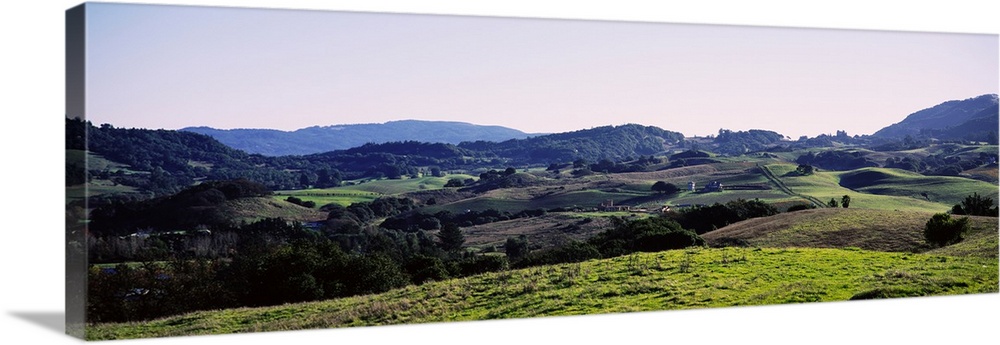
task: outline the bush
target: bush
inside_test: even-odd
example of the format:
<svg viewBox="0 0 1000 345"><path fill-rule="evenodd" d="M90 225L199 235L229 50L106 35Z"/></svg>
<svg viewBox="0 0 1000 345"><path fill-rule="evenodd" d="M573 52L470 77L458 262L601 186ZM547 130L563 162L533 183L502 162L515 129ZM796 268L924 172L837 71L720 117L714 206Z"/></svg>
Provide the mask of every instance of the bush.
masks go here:
<svg viewBox="0 0 1000 345"><path fill-rule="evenodd" d="M815 209L816 208L814 205L810 204L795 204L797 205L790 206L787 210L786 212L792 212L811 209Z"/></svg>
<svg viewBox="0 0 1000 345"><path fill-rule="evenodd" d="M925 226L924 235L926 241L931 244L939 247L961 242L965 233L970 229L969 218L965 217L956 219L952 219L950 215L945 213L934 214Z"/></svg>

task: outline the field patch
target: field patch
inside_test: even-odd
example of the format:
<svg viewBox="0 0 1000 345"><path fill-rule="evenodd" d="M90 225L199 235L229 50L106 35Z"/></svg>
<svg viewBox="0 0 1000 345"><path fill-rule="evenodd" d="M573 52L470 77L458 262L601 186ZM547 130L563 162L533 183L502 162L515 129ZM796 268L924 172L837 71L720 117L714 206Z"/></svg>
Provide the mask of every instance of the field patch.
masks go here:
<svg viewBox="0 0 1000 345"><path fill-rule="evenodd" d="M773 216L746 220L701 235L711 247L731 245L769 247L858 248L872 250L898 252L925 252L932 249L923 239L923 229L933 213L906 211L892 211L861 209L825 208L784 213ZM971 255L997 258L998 245L997 218L972 216L971 220L972 228L965 241L955 244L955 248L936 249L934 253L956 255Z"/></svg>
<svg viewBox="0 0 1000 345"><path fill-rule="evenodd" d="M327 215L326 213L294 204L286 201L263 197L253 197L251 198L242 198L226 201L220 209L221 213L226 215L236 222L242 221L248 223L254 222L264 218L282 218L288 221L311 222L326 220Z"/></svg>
<svg viewBox="0 0 1000 345"><path fill-rule="evenodd" d="M832 199L839 203L844 195L851 196L850 208L856 208L907 211L926 212L944 212L950 209L953 204L900 195L882 194L873 194L868 192L852 190L840 184L841 175L852 172L821 171L805 176L798 176L792 173L798 165L790 164L771 164L767 166L791 190L796 193L811 196L825 203Z"/></svg>
<svg viewBox="0 0 1000 345"><path fill-rule="evenodd" d="M865 168L852 171L839 173L840 185L849 189L865 193L892 196L900 196L952 205L960 203L965 197L974 193L990 196L996 196L1000 188L996 185L986 182L961 177L943 176L926 176L899 169L871 168Z"/></svg>

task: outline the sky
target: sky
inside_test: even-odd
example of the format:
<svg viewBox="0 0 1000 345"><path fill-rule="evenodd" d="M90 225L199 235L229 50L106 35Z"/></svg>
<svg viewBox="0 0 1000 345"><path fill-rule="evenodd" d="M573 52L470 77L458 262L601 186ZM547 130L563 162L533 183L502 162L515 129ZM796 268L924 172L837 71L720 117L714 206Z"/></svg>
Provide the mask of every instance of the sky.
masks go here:
<svg viewBox="0 0 1000 345"><path fill-rule="evenodd" d="M550 133L630 123L656 126L690 135L713 135L723 128L732 130L769 129L793 138L846 131L850 134L869 134L903 119L907 115L942 102L998 92L998 36L994 34L960 34L787 28L514 18L111 4L89 4L87 15L87 119L123 127L178 129L188 127L295 129L318 125L383 122L404 119L441 120L505 126L531 133Z"/></svg>

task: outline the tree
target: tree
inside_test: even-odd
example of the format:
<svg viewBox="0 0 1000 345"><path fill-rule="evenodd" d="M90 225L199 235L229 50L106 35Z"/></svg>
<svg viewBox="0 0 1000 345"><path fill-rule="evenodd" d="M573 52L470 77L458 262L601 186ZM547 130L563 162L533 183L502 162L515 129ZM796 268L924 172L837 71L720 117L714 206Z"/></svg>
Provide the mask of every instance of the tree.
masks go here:
<svg viewBox="0 0 1000 345"><path fill-rule="evenodd" d="M964 217L957 219L952 219L950 215L946 213L934 214L925 226L924 233L925 240L929 243L940 247L960 242L963 240L963 234L970 230L969 217Z"/></svg>
<svg viewBox="0 0 1000 345"><path fill-rule="evenodd" d="M838 207L838 203L836 199L835 198L831 198L831 200L827 203L829 207L833 207L834 208Z"/></svg>
<svg viewBox="0 0 1000 345"><path fill-rule="evenodd" d="M508 238L505 244L504 249L507 256L511 262L518 261L529 253L528 241L526 235L520 235L516 238Z"/></svg>
<svg viewBox="0 0 1000 345"><path fill-rule="evenodd" d="M956 204L952 209L952 214L961 215L988 216L997 217L997 208L993 208L993 199L986 196L981 196L975 193L966 197L960 204Z"/></svg>
<svg viewBox="0 0 1000 345"><path fill-rule="evenodd" d="M846 195L844 195L841 200L841 204L843 208L848 208L851 201L851 200L850 196Z"/></svg>
<svg viewBox="0 0 1000 345"><path fill-rule="evenodd" d="M457 178L453 178L448 180L444 187L461 187L465 184L462 179Z"/></svg>
<svg viewBox="0 0 1000 345"><path fill-rule="evenodd" d="M814 170L814 166L807 164L799 164L796 170L800 175L809 175L813 174Z"/></svg>
<svg viewBox="0 0 1000 345"><path fill-rule="evenodd" d="M441 248L446 251L455 251L460 250L465 240L460 228L455 223L445 223L437 236L438 236Z"/></svg>
<svg viewBox="0 0 1000 345"><path fill-rule="evenodd" d="M676 185L662 181L658 181L652 185L651 190L661 193L666 194L671 194L680 190Z"/></svg>

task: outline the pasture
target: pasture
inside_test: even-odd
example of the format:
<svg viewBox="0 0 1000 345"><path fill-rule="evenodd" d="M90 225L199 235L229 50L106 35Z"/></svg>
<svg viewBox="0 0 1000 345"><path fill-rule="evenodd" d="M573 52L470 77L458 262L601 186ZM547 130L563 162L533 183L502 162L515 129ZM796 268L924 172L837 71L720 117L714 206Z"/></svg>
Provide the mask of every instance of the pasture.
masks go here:
<svg viewBox="0 0 1000 345"><path fill-rule="evenodd" d="M607 259L498 272L401 288L378 294L278 306L194 312L145 322L96 324L86 326L87 339L95 340L327 328L534 317L723 307L979 293L997 293L998 266L996 258L877 252L857 249L763 248L723 248L678 250L637 254Z"/></svg>

